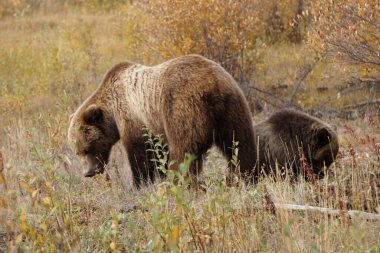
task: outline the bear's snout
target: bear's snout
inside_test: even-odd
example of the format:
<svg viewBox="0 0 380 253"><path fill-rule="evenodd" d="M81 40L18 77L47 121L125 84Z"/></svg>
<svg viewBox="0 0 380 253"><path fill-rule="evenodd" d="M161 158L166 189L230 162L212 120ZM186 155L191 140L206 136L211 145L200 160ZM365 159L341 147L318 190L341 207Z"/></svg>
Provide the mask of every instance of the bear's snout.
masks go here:
<svg viewBox="0 0 380 253"><path fill-rule="evenodd" d="M88 171L84 174L84 177L92 177L96 175L96 173L94 171L90 170Z"/></svg>
<svg viewBox="0 0 380 253"><path fill-rule="evenodd" d="M91 165L91 162L88 170L84 175L86 177L92 177L96 175L97 174L103 174L105 167L104 169L104 164L100 162L98 162L94 165Z"/></svg>

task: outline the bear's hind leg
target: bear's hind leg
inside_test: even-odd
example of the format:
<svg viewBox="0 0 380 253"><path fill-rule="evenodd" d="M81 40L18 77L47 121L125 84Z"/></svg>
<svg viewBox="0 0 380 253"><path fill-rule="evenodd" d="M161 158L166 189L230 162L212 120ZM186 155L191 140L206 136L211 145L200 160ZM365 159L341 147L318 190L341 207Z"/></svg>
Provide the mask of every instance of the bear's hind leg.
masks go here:
<svg viewBox="0 0 380 253"><path fill-rule="evenodd" d="M231 164L231 172L238 172L246 182L256 181L259 175L256 169L256 152L253 128L249 110L237 100L236 102L231 104L224 117L220 121L219 127L217 131L216 140L216 145L224 154L229 162L233 157L234 148L236 148L238 153L237 159L238 167Z"/></svg>

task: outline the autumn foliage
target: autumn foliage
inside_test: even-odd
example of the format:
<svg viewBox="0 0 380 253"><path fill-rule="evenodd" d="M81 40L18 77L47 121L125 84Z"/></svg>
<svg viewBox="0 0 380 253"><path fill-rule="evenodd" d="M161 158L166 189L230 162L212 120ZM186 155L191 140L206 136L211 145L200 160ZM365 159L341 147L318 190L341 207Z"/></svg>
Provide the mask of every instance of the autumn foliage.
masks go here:
<svg viewBox="0 0 380 253"><path fill-rule="evenodd" d="M278 1L265 2L256 0L233 1L229 0L189 0L185 1L177 0L160 0L156 1L144 1L138 5L144 16L142 23L136 26L136 32L144 34L145 43L164 59L168 59L185 54L198 53L220 63L241 84L242 88L246 88L251 79L260 56L259 50L265 47L265 43L271 43L276 39L282 38L294 28L291 24L292 20L296 18L298 9L299 1L290 0L286 5Z"/></svg>
<svg viewBox="0 0 380 253"><path fill-rule="evenodd" d="M314 1L311 9L314 17L314 28L310 37L310 44L314 46L319 51L325 53L329 57L348 64L359 66L362 70L363 75L370 77L380 79L380 2L376 0L363 1L349 0L340 0L336 1Z"/></svg>

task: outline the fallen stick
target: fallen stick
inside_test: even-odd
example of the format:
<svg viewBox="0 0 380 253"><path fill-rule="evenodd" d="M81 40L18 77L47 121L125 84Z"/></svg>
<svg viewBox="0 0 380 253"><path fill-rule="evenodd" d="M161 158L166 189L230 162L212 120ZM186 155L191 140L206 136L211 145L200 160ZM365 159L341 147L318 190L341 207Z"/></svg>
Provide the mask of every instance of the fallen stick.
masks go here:
<svg viewBox="0 0 380 253"><path fill-rule="evenodd" d="M343 105L343 109L355 108L360 107L372 105L375 105L380 104L380 99L374 99L376 100L371 100L363 101L348 105L344 106Z"/></svg>
<svg viewBox="0 0 380 253"><path fill-rule="evenodd" d="M375 214L361 211L353 210L338 210L329 208L312 206L305 205L291 204L283 204L275 203L275 207L278 209L294 210L309 211L315 211L323 213L326 213L335 216L346 215L352 218L356 217L363 218L367 220L371 220L373 221L380 220L380 214Z"/></svg>
<svg viewBox="0 0 380 253"><path fill-rule="evenodd" d="M1 173L4 169L4 159L2 154L0 150L0 171Z"/></svg>

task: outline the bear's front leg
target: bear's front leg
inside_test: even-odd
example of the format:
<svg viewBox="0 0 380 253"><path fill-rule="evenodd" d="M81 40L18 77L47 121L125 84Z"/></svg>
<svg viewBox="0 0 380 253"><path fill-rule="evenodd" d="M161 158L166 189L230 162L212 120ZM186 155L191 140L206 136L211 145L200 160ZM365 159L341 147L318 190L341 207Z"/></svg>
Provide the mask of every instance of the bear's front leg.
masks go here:
<svg viewBox="0 0 380 253"><path fill-rule="evenodd" d="M133 178L133 182L136 188L140 188L143 184L147 184L149 182L154 182L155 176L155 168L154 163L150 160L153 158L151 152L148 152L147 149L148 148L145 143L147 138L141 137L134 137L128 139L125 143L125 145L132 172Z"/></svg>

